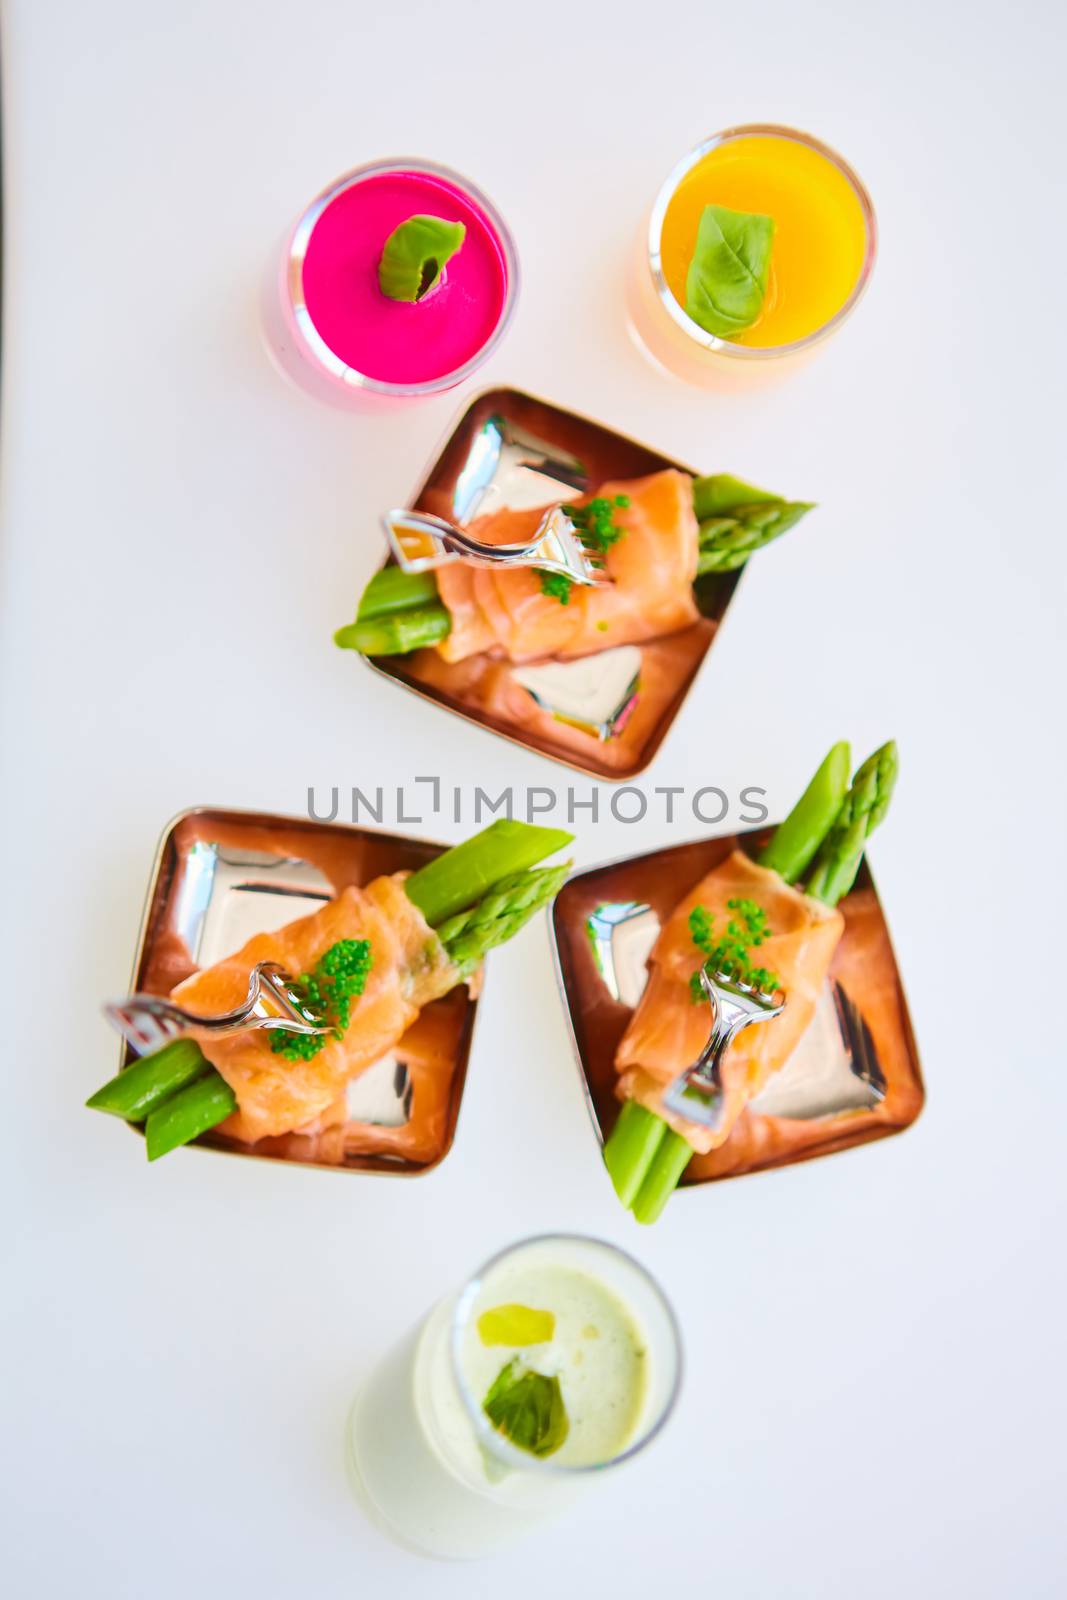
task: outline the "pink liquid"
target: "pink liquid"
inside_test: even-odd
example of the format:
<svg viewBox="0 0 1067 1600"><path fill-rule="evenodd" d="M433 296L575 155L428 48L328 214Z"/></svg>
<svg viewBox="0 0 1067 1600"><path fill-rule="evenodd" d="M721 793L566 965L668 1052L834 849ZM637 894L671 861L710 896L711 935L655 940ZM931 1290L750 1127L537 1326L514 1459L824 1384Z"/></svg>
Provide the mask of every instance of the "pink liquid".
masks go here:
<svg viewBox="0 0 1067 1600"><path fill-rule="evenodd" d="M303 265L303 286L307 311L324 343L344 362L368 378L399 384L428 383L451 373L474 358L492 336L503 314L508 290L507 264L502 243L487 216L459 187L440 177L412 171L374 175L340 193L326 208L312 230ZM463 247L450 260L440 285L420 303L396 302L381 294L376 273L385 240L399 224L416 214L431 214L466 225Z"/></svg>

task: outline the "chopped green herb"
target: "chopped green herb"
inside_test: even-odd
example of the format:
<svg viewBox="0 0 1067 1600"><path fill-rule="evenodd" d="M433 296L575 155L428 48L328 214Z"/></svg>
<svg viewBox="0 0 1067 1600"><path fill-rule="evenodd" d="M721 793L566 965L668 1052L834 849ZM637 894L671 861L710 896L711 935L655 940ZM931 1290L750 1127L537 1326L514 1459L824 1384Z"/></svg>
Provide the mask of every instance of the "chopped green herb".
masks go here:
<svg viewBox="0 0 1067 1600"><path fill-rule="evenodd" d="M305 1036L274 1029L271 1040L271 1051L293 1061L313 1059L332 1038L341 1039L350 1022L352 1001L363 993L372 963L371 945L367 940L343 939L330 946L318 960L313 972L302 974L293 985L302 1008L322 1024L330 1027L331 1033Z"/></svg>
<svg viewBox="0 0 1067 1600"><path fill-rule="evenodd" d="M541 589L544 594L558 600L561 605L569 605L574 580L561 573L543 571L540 576Z"/></svg>
<svg viewBox="0 0 1067 1600"><path fill-rule="evenodd" d="M565 509L581 541L588 547L605 554L627 532L613 521L613 508L625 509L631 503L628 495L616 495L612 501L602 496L594 497L584 505L567 505ZM562 604L569 604L573 581L562 574L541 573L542 592L555 598ZM599 624L602 631L606 631L604 625Z"/></svg>
<svg viewBox="0 0 1067 1600"><path fill-rule="evenodd" d="M727 903L728 909L737 914L728 920L725 934L716 937L713 918L704 906L697 905L690 912L688 923L693 944L705 959L701 963L772 994L781 987L779 975L753 963L750 952L760 947L771 934L765 909L749 898L732 898ZM706 999L698 970L690 977L690 992L693 1003L701 1003Z"/></svg>
<svg viewBox="0 0 1067 1600"><path fill-rule="evenodd" d="M613 518L613 506L619 506L624 501L629 506L629 496L620 496L613 502L602 496L595 496L583 506L568 506L567 511L583 542L602 552L606 551L623 537L626 530L616 525Z"/></svg>
<svg viewBox="0 0 1067 1600"><path fill-rule="evenodd" d="M517 1356L503 1368L485 1396L483 1409L495 1428L515 1446L539 1457L550 1455L562 1446L569 1434L569 1423L558 1379L523 1367Z"/></svg>

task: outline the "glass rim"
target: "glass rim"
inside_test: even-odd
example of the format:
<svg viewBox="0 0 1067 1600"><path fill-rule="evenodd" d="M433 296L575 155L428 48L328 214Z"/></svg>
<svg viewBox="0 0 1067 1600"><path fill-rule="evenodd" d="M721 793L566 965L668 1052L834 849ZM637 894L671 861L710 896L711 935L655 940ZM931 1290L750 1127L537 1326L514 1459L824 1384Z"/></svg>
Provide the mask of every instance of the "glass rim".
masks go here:
<svg viewBox="0 0 1067 1600"><path fill-rule="evenodd" d="M284 255L284 287L299 335L318 364L349 388L391 397L414 397L432 395L456 386L473 373L496 348L511 322L520 288L519 258L513 237L498 208L472 181L448 166L421 158L380 158L349 170L317 194L298 217L289 234ZM484 215L499 242L504 260L506 283L504 302L498 321L488 339L464 364L438 377L418 383L397 383L370 377L343 360L323 339L308 311L303 280L304 261L313 230L327 207L341 194L372 177L385 174L413 172L444 179L462 191Z"/></svg>
<svg viewBox="0 0 1067 1600"><path fill-rule="evenodd" d="M479 1443L501 1463L516 1471L540 1473L564 1479L580 1479L606 1470L633 1458L658 1436L675 1410L682 1383L684 1355L680 1326L672 1305L655 1277L629 1252L595 1235L554 1232L528 1236L497 1251L477 1268L460 1291L450 1317L450 1353L453 1376L464 1407ZM510 1444L489 1422L465 1378L462 1365L462 1341L469 1324L471 1310L488 1274L511 1256L530 1247L558 1243L591 1246L617 1258L644 1280L663 1312L675 1351L675 1368L670 1388L658 1417L648 1431L642 1432L624 1449L603 1461L573 1466L534 1456Z"/></svg>
<svg viewBox="0 0 1067 1600"><path fill-rule="evenodd" d="M739 360L760 361L797 353L824 339L842 323L860 301L869 281L877 254L877 219L870 193L853 167L833 148L815 136L789 126L770 123L755 123L732 126L701 141L675 164L657 194L649 219L647 240L648 262L656 295L674 323L702 348ZM865 247L863 260L853 288L833 316L803 338L779 345L761 346L744 345L710 333L690 318L669 287L662 266L662 229L669 203L685 175L713 149L743 137L778 138L798 143L826 158L848 182L860 206L865 228Z"/></svg>

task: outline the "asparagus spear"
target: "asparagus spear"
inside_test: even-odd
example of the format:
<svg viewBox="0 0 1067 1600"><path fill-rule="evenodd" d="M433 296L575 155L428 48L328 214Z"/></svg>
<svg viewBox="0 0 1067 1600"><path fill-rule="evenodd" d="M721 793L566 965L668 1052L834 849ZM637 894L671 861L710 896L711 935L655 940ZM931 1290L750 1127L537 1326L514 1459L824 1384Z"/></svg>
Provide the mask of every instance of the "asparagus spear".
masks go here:
<svg viewBox="0 0 1067 1600"><path fill-rule="evenodd" d="M538 870L526 870L501 881L473 907L457 915L438 927L438 933L451 959L463 975L467 974L479 964L488 950L510 939L528 919L552 899L566 878L572 863L566 862L560 865Z"/></svg>
<svg viewBox="0 0 1067 1600"><path fill-rule="evenodd" d="M353 623L339 628L334 635L334 641L340 648L351 648L364 655L403 655L434 644L447 637L451 629L451 615L442 604L428 604L412 610L395 610L367 619L358 619Z"/></svg>
<svg viewBox="0 0 1067 1600"><path fill-rule="evenodd" d="M645 1226L657 1221L692 1158L693 1150L685 1139L671 1128L667 1128L651 1165L642 1182L632 1207L634 1219Z"/></svg>
<svg viewBox="0 0 1067 1600"><path fill-rule="evenodd" d="M407 611L436 603L438 599L438 586L433 572L414 573L395 565L381 569L369 582L359 605L356 619L364 621L401 611Z"/></svg>
<svg viewBox="0 0 1067 1600"><path fill-rule="evenodd" d="M192 1140L218 1123L237 1108L236 1096L221 1076L213 1068L204 1076L170 1097L149 1113L145 1127L147 1159L152 1162L175 1148Z"/></svg>
<svg viewBox="0 0 1067 1600"><path fill-rule="evenodd" d="M812 864L805 892L829 905L835 905L852 886L870 832L885 818L898 770L897 746L891 740L863 763L843 795L842 768L847 782L848 746L842 742L831 749L806 790L760 856L760 863L777 870L787 882L796 882ZM694 1153L686 1140L645 1107L636 1107L624 1125L622 1113L603 1152L617 1194L641 1223L656 1221ZM662 1130L657 1140L654 1123ZM643 1157L649 1147L651 1158Z"/></svg>
<svg viewBox="0 0 1067 1600"><path fill-rule="evenodd" d="M476 835L440 855L410 877L404 884L409 897L432 926L437 927L455 914L474 904L491 888L502 880L530 867L572 842L574 836L564 831L501 818Z"/></svg>
<svg viewBox="0 0 1067 1600"><path fill-rule="evenodd" d="M699 524L698 576L711 572L724 573L741 568L751 555L788 531L812 508L812 503L771 503L745 508L739 515L710 518Z"/></svg>
<svg viewBox="0 0 1067 1600"><path fill-rule="evenodd" d="M885 817L895 785L899 767L897 747L894 741L889 741L869 757L856 772L852 785L816 856L806 883L807 894L833 906L847 894L853 883L869 836Z"/></svg>
<svg viewBox="0 0 1067 1600"><path fill-rule="evenodd" d="M95 1093L87 1102L87 1107L108 1112L134 1122L141 1122L163 1101L198 1078L209 1066L196 1042L184 1037L178 1038L154 1053L135 1062Z"/></svg>
<svg viewBox="0 0 1067 1600"><path fill-rule="evenodd" d="M452 960L464 975L476 966L486 951L508 939L555 894L567 873L568 865L534 872L527 869L573 840L569 833L501 818L475 836L439 856L405 881L406 892L441 938ZM87 1105L136 1121L145 1120L150 1161L212 1127L236 1108L232 1092L193 1039L182 1038L132 1064L90 1098Z"/></svg>
<svg viewBox="0 0 1067 1600"><path fill-rule="evenodd" d="M743 566L749 556L793 527L812 507L811 503L791 502L723 473L693 480L693 504L700 525L698 575L729 572ZM405 654L437 643L451 631L451 616L441 603L433 572L410 573L391 565L374 574L364 591L355 622L338 629L334 635L335 644L368 655Z"/></svg>
<svg viewBox="0 0 1067 1600"><path fill-rule="evenodd" d="M698 574L733 571L742 566L751 555L793 527L812 507L812 503L790 502L727 474L719 474L693 480L694 507L699 523Z"/></svg>
<svg viewBox="0 0 1067 1600"><path fill-rule="evenodd" d="M795 884L810 864L838 813L848 792L851 763L850 746L843 740L832 747L802 795L759 857L760 864L777 871L788 884Z"/></svg>
<svg viewBox="0 0 1067 1600"><path fill-rule="evenodd" d="M736 514L751 506L773 503L784 504L782 497L754 486L729 474L715 474L695 478L693 482L693 503L698 522L717 517Z"/></svg>
<svg viewBox="0 0 1067 1600"><path fill-rule="evenodd" d="M628 1100L623 1104L612 1132L604 1146L604 1161L620 1201L627 1209L631 1209L662 1142L669 1129L665 1121L634 1100Z"/></svg>

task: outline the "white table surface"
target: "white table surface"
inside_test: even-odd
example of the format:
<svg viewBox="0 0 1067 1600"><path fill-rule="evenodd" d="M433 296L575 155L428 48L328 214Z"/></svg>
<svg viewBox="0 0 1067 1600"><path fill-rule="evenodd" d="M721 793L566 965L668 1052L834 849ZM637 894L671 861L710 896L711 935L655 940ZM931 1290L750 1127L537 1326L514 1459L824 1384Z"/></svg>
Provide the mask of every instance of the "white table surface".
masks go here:
<svg viewBox="0 0 1067 1600"><path fill-rule="evenodd" d="M2 637L5 975L30 1020L6 1027L5 1456L3 1564L12 1596L405 1595L698 1592L737 1596L1053 1595L1063 1578L1063 1219L1067 1086L1062 1038L1064 451L1062 12L1051 4L673 3L669 8L306 0L298 8L227 0L163 7L123 0L7 0L3 49L7 238L2 436ZM762 784L780 814L832 739L847 734L859 756L893 733L904 757L894 815L872 849L924 1055L929 1107L905 1137L688 1197L645 1233L617 1209L596 1157L539 924L493 959L457 1143L439 1172L393 1183L187 1152L148 1170L140 1143L80 1106L116 1060L97 1002L124 987L156 836L175 811L200 801L302 813L308 785L399 784L428 771L460 785L566 785L561 770L384 686L329 642L380 555L374 514L404 496L465 394L366 421L321 407L274 375L260 342L254 296L265 257L291 212L347 165L390 152L427 153L472 174L513 222L526 276L518 321L485 375L575 406L672 452L821 502L818 514L758 563L648 784ZM341 1429L348 1401L370 1362L432 1299L508 1238L548 1228L585 1229L634 1247L676 1298L693 1360L683 1409L658 1448L533 1543L478 1570L431 1565L398 1552L362 1520L341 1475ZM811 127L852 157L876 196L884 245L867 302L837 341L779 387L701 395L653 371L626 339L619 268L641 208L679 153L713 128L763 117ZM580 864L692 836L696 824L624 826L609 819L579 832ZM290 729L251 712L267 694ZM447 816L425 831L458 838Z"/></svg>

